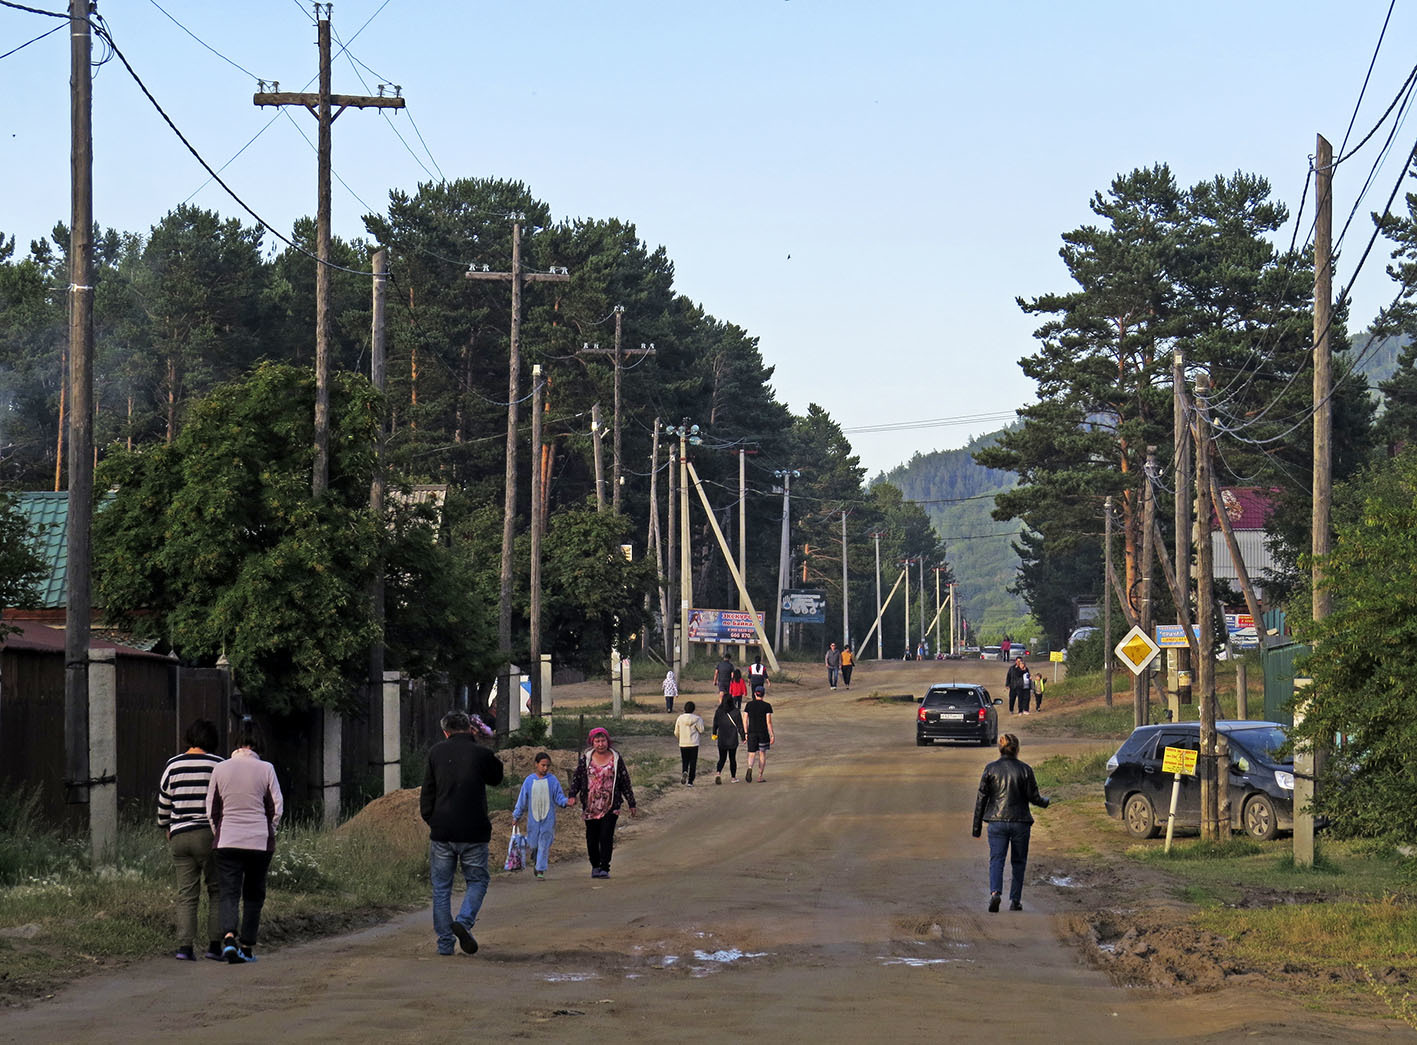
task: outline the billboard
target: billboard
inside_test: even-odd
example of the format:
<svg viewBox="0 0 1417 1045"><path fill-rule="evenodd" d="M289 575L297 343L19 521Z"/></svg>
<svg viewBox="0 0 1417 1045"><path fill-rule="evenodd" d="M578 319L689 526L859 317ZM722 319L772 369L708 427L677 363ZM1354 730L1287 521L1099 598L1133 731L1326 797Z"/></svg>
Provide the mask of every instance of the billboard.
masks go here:
<svg viewBox="0 0 1417 1045"><path fill-rule="evenodd" d="M754 615L746 611L707 609L694 609L690 611L688 641L704 643L757 643L757 636L753 620ZM764 623L764 614L760 612L756 615L759 626Z"/></svg>
<svg viewBox="0 0 1417 1045"><path fill-rule="evenodd" d="M826 599L824 590L788 589L783 592L781 606L781 620L785 623L826 623Z"/></svg>

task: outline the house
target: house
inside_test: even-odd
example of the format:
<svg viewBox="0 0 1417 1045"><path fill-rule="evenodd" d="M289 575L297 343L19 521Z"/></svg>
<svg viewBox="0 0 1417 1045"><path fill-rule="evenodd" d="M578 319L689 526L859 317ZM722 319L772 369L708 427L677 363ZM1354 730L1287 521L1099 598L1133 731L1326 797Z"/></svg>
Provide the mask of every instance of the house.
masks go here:
<svg viewBox="0 0 1417 1045"><path fill-rule="evenodd" d="M1268 534L1267 526L1278 490L1258 487L1227 487L1221 489L1221 500L1213 507L1217 515L1211 520L1211 539L1215 578L1239 589L1238 573L1218 518L1219 511L1225 512L1240 551L1244 566L1260 600L1264 601L1263 578L1276 564L1267 544Z"/></svg>
<svg viewBox="0 0 1417 1045"><path fill-rule="evenodd" d="M67 547L68 491L44 492L21 492L14 495L15 507L29 529L37 553L46 565L47 571L39 585L40 600L36 608L24 609L4 608L5 619L10 621L27 620L63 624L66 618L68 551Z"/></svg>

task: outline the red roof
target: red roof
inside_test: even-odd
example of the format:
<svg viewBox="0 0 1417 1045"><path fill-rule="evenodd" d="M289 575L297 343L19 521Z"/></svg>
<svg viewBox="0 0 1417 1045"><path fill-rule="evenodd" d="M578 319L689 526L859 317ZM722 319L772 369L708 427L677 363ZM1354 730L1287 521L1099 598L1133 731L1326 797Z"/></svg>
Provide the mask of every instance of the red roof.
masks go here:
<svg viewBox="0 0 1417 1045"><path fill-rule="evenodd" d="M63 652L65 648L65 631L63 627L51 627L39 621L5 619L2 625L7 629L13 627L19 631L3 636L3 646L7 648L36 651L54 651ZM97 633L91 633L90 646L95 648L114 649L124 656L152 658L166 660L165 656L107 640Z"/></svg>
<svg viewBox="0 0 1417 1045"><path fill-rule="evenodd" d="M1274 510L1274 497L1279 491L1274 488L1246 487L1227 487L1221 489L1221 502L1213 507L1217 514L1222 508L1227 512L1232 529L1236 531L1261 531L1266 529L1268 520ZM1218 514L1212 517L1212 529L1218 528Z"/></svg>

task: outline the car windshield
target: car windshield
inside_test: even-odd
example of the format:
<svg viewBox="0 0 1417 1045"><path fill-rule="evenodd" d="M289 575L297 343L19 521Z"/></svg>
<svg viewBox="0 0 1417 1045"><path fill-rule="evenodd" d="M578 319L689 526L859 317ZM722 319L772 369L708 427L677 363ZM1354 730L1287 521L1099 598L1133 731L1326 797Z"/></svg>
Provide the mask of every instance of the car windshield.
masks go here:
<svg viewBox="0 0 1417 1045"><path fill-rule="evenodd" d="M927 693L924 703L926 707L977 707L981 704L978 695L973 691L932 691Z"/></svg>
<svg viewBox="0 0 1417 1045"><path fill-rule="evenodd" d="M1254 757L1270 763L1287 765L1292 763L1292 753L1283 752L1289 741L1284 730L1277 726L1260 726L1232 731L1229 735L1232 742L1246 750Z"/></svg>

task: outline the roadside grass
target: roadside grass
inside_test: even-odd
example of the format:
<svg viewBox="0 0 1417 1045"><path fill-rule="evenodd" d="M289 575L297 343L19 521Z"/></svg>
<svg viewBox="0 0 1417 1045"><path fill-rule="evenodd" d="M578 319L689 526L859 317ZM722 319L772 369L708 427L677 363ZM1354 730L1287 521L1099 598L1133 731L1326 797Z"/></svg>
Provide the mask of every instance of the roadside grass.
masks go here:
<svg viewBox="0 0 1417 1045"><path fill-rule="evenodd" d="M1094 784L1100 786L1106 777L1106 764L1110 754L1106 752L1097 752L1082 756L1054 755L1032 766L1040 789L1046 790L1069 784Z"/></svg>
<svg viewBox="0 0 1417 1045"><path fill-rule="evenodd" d="M625 717L614 719L609 703L577 706L573 710L558 712L553 715L552 732L546 743L560 747L578 749L585 744L586 735L594 728L605 728L612 737L671 735L672 719L665 715L662 700L657 707L626 704L622 707ZM676 703L676 709L683 706Z"/></svg>

